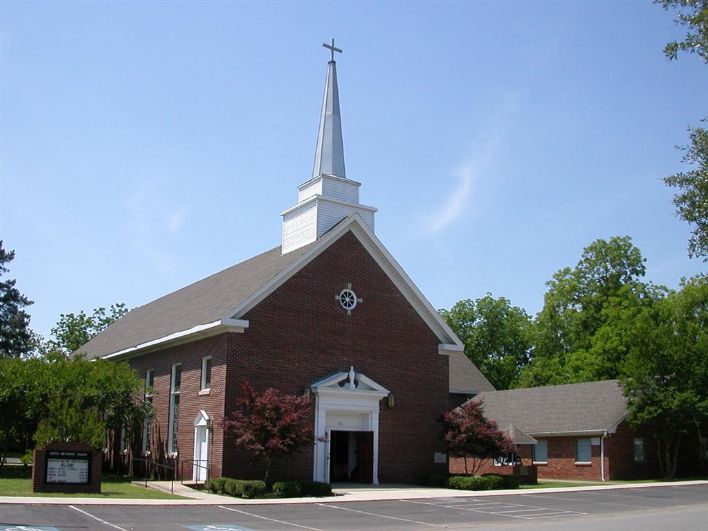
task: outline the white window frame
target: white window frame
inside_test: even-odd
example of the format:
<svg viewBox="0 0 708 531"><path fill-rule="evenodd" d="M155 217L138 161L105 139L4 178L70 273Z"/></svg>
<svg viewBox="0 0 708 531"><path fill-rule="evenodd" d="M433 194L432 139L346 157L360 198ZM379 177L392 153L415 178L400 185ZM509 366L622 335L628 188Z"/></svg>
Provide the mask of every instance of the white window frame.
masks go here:
<svg viewBox="0 0 708 531"><path fill-rule="evenodd" d="M592 442L591 438L582 437L580 438L576 438L575 443L575 464L592 464ZM587 446L589 453L589 460L580 460L580 447L581 441L587 441Z"/></svg>
<svg viewBox="0 0 708 531"><path fill-rule="evenodd" d="M635 437L633 440L633 458L634 462L642 463L646 461L646 446L645 439L641 437ZM641 455L639 459L637 455L637 445L638 441L640 443L641 451Z"/></svg>
<svg viewBox="0 0 708 531"><path fill-rule="evenodd" d="M537 439L537 443L533 448L533 453L532 460L533 464L548 464L548 439ZM537 449L540 443L545 449L545 460L541 460L537 459Z"/></svg>
<svg viewBox="0 0 708 531"><path fill-rule="evenodd" d="M175 419L177 422L177 429L179 426L179 419L175 417L175 407L177 398L180 394L181 382L181 363L174 363L171 369L170 392L169 410L168 431L168 453L172 458L178 454L177 442L174 437ZM180 374L180 388L175 387L177 373L178 369ZM177 408L177 415L179 414L179 410Z"/></svg>
<svg viewBox="0 0 708 531"><path fill-rule="evenodd" d="M155 375L155 369L147 369L145 377L144 403L148 403L152 404L153 398L154 379ZM142 455L149 455L150 453L149 435L151 420L150 416L146 416L143 422ZM151 380L153 385L148 385Z"/></svg>
<svg viewBox="0 0 708 531"><path fill-rule="evenodd" d="M202 358L201 370L200 385L200 394L209 394L211 386L211 374L213 367L213 360L212 356L207 356ZM208 386L206 381L207 373L209 377L209 381ZM207 365L209 369L207 372Z"/></svg>

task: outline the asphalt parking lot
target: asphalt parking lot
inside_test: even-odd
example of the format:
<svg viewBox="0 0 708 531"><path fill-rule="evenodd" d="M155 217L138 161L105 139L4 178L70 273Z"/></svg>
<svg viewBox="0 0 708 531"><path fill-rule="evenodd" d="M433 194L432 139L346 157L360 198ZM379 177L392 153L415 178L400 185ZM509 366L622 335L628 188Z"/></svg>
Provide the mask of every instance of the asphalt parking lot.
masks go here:
<svg viewBox="0 0 708 531"><path fill-rule="evenodd" d="M658 522L663 512L670 512L670 522L681 522L675 518L683 511L694 511L694 521L705 522L708 515L708 485L692 485L610 490L554 493L520 493L512 495L458 498L438 498L338 503L217 506L162 506L0 505L0 530L25 531L35 530L48 531L82 530L182 530L207 531L288 530L303 529L316 530L470 528L492 528L505 526L542 529L551 526L592 528L593 519L621 516L627 518L650 518Z"/></svg>

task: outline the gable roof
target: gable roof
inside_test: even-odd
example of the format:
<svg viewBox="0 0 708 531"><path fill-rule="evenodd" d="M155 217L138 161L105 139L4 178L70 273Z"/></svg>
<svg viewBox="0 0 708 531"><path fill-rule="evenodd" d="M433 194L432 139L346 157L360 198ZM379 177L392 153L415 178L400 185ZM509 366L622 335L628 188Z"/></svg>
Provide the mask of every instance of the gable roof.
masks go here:
<svg viewBox="0 0 708 531"><path fill-rule="evenodd" d="M275 277L286 267L302 256L314 243L283 255L279 246L132 310L76 351L90 359L117 353L183 331L223 319L230 310Z"/></svg>
<svg viewBox="0 0 708 531"><path fill-rule="evenodd" d="M187 341L208 333L218 333L229 327L248 328L248 322L241 320L246 313L279 287L348 231L352 232L441 341L440 353L463 351L464 346L356 212L345 218L314 243L282 255L279 246L131 311L76 351L90 359L98 357L120 357L134 355L178 341Z"/></svg>
<svg viewBox="0 0 708 531"><path fill-rule="evenodd" d="M451 352L449 355L449 393L468 395L476 395L485 391L495 391L494 387L468 357L462 352Z"/></svg>
<svg viewBox="0 0 708 531"><path fill-rule="evenodd" d="M559 435L613 433L619 423L627 417L626 401L617 380L603 381L498 391L483 392L472 400L484 400L484 414L488 418L496 421L499 426L508 426L512 424L532 437Z"/></svg>

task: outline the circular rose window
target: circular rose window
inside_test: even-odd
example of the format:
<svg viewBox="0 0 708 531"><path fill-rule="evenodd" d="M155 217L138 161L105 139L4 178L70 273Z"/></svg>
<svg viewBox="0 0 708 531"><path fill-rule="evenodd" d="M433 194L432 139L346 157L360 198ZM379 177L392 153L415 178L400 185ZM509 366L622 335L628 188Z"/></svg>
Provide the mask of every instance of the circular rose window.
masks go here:
<svg viewBox="0 0 708 531"><path fill-rule="evenodd" d="M358 300L356 294L350 289L345 289L340 292L339 297L339 302L343 308L349 311L353 310L356 306Z"/></svg>

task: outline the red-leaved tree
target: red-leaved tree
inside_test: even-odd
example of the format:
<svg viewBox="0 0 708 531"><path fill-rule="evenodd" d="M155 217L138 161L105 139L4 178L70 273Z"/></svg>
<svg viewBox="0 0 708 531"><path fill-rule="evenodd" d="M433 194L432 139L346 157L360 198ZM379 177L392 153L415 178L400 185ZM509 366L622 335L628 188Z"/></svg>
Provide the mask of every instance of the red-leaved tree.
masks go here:
<svg viewBox="0 0 708 531"><path fill-rule="evenodd" d="M297 450L313 441L313 430L311 418L311 402L309 397L284 394L272 387L259 394L247 383L243 383L241 391L241 395L234 410L223 422L224 428L233 431L236 437L235 444L250 453L255 459L264 463L266 469L264 481L268 481L273 459L290 455Z"/></svg>
<svg viewBox="0 0 708 531"><path fill-rule="evenodd" d="M469 400L461 406L442 414L442 422L444 426L443 439L449 454L454 457L464 458L465 472L473 475L478 472L485 460L505 456L513 451L513 445L506 435L498 429L496 422L486 418L483 413L483 400ZM468 467L468 460L472 462Z"/></svg>

